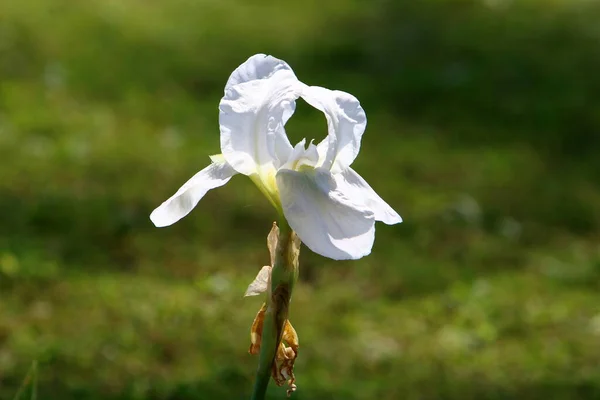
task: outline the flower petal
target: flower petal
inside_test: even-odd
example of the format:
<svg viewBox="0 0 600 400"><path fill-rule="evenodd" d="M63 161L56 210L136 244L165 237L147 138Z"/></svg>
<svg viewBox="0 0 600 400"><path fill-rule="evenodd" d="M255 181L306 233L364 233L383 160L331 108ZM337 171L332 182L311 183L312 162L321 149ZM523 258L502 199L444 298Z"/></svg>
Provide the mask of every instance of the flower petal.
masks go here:
<svg viewBox="0 0 600 400"><path fill-rule="evenodd" d="M223 161L221 162L214 162L196 174L190 179L170 198L164 202L150 214L150 218L156 227L161 227L170 226L188 214L197 204L204 195L211 189L222 186L227 183L236 172L230 165ZM217 160L218 156L212 159Z"/></svg>
<svg viewBox="0 0 600 400"><path fill-rule="evenodd" d="M319 156L317 148L311 141L309 144L308 148L305 148L306 139L302 139L293 149L293 150L289 156L287 162L280 167L282 168L296 170L300 170L302 167L307 166L314 168L319 160Z"/></svg>
<svg viewBox="0 0 600 400"><path fill-rule="evenodd" d="M328 124L328 137L318 145L320 154L324 155L324 159L320 161L323 168L331 169L333 173L340 172L352 164L359 152L362 135L366 127L366 115L358 100L354 96L342 91L335 91L316 86L307 86L303 88L302 97L305 101L325 114Z"/></svg>
<svg viewBox="0 0 600 400"><path fill-rule="evenodd" d="M347 259L357 259L369 254L373 244L375 231L373 213L365 207L354 203L339 190L334 179L329 171L321 168L310 171L301 172L285 169L280 170L277 175L277 183L280 194L284 214L290 226L311 250L326 257L338 260Z"/></svg>
<svg viewBox="0 0 600 400"><path fill-rule="evenodd" d="M220 114L221 150L228 163L237 171L245 175L257 173L261 176L263 171L278 168L287 158L293 149L285 133L284 126L295 110L295 102L302 86L289 66L283 61L273 57L260 54L251 57L231 74L225 88L225 94L219 105Z"/></svg>
<svg viewBox="0 0 600 400"><path fill-rule="evenodd" d="M365 206L373 212L375 220L384 222L386 224L390 225L402 222L400 215L387 204L370 186L359 174L350 168L348 168L338 174L334 174L334 178L339 190L354 201L359 202Z"/></svg>
<svg viewBox="0 0 600 400"><path fill-rule="evenodd" d="M227 90L236 85L255 80L267 79L279 70L285 70L292 71L291 67L286 63L284 61L268 55L262 54L256 54L247 59L247 60L232 72L225 86L225 95L227 94Z"/></svg>

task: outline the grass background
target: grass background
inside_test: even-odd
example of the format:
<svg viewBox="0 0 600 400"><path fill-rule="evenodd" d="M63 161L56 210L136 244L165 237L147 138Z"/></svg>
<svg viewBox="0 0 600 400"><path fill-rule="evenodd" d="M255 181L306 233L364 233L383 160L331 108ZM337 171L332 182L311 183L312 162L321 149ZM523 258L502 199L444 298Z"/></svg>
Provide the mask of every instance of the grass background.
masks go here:
<svg viewBox="0 0 600 400"><path fill-rule="evenodd" d="M304 249L301 255L301 280L294 295L291 318L302 343L296 369L299 399L600 399L600 16L599 2L478 0L371 1L337 0L293 2L222 0L86 0L3 0L0 11L0 399L12 399L34 360L39 361L38 399L138 400L247 399L258 359L248 356L249 329L261 299L242 297L246 286L268 259L265 240L275 213L249 180L237 177L224 187L209 193L192 214L171 228L155 229L147 215L218 152L218 104L228 74L251 54L265 51L289 62L303 81L356 94L366 111L369 123L355 167L406 220L394 227L379 225L373 254L356 262L333 262ZM324 118L301 101L287 129L292 141L324 137ZM284 398L284 389L270 387L270 399Z"/></svg>

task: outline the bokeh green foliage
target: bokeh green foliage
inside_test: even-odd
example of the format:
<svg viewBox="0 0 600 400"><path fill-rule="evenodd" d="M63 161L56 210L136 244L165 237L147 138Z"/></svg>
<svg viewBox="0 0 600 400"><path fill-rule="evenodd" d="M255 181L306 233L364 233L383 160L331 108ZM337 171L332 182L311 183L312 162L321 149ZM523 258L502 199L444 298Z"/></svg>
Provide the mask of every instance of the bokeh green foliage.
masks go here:
<svg viewBox="0 0 600 400"><path fill-rule="evenodd" d="M39 399L183 399L245 398L249 393L257 360L247 354L250 324L260 300L241 298L246 286L269 257L264 243L275 213L248 180L239 177L208 195L191 215L169 229L154 229L147 216L218 151L218 104L227 75L252 53L266 52L289 61L302 81L351 92L360 99L370 120L355 167L406 220L402 225L379 226L373 254L357 262L334 262L302 250L301 279L292 303L292 321L299 333L301 346L297 365L298 399L446 398L451 399L600 398L600 294L600 156L600 9L596 2L471 0L250 2L236 1L127 1L7 0L0 2L0 356L0 398L13 398L33 359L39 361ZM291 138L321 139L325 134L324 118L299 100L297 113L287 126ZM272 398L282 398L284 392L273 388Z"/></svg>

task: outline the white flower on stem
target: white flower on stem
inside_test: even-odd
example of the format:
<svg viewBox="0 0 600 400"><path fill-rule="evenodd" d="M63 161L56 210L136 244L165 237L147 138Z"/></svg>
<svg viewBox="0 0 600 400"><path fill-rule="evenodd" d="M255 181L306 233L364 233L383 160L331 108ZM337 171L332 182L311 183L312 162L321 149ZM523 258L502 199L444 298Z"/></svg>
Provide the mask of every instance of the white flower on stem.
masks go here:
<svg viewBox="0 0 600 400"><path fill-rule="evenodd" d="M225 94L220 103L219 111L221 155L211 157L212 163L189 180L174 195L153 211L150 218L157 227L169 226L189 213L208 190L224 185L236 173L249 176L279 212L283 214L290 226L312 251L333 259L357 259L369 254L374 241L375 220L390 224L402 222L401 218L350 166L358 154L366 123L366 116L358 100L348 93L305 84L299 81L287 63L274 57L260 54L251 57L232 73L225 87ZM325 114L328 127L328 136L316 146L304 140L292 147L283 127L295 110L295 100L300 97Z"/></svg>

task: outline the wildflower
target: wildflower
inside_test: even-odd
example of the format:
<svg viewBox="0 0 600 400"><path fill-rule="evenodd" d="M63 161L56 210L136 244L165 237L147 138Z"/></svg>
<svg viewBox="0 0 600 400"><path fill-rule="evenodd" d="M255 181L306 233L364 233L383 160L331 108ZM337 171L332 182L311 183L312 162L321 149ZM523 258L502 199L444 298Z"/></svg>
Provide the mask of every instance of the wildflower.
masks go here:
<svg viewBox="0 0 600 400"><path fill-rule="evenodd" d="M305 84L299 81L287 63L274 57L260 54L251 57L234 71L227 82L219 108L221 154L211 157L212 163L194 176L151 214L151 219L158 228L171 225L189 213L208 190L224 185L237 173L250 177L308 247L316 253L334 259L358 259L370 253L374 241L375 221L393 224L401 222L401 218L350 166L358 154L362 136L366 126L366 116L358 100L348 93ZM306 102L324 113L328 127L328 136L317 145L304 139L293 147L286 135L284 126L295 110L295 100L301 96Z"/></svg>

